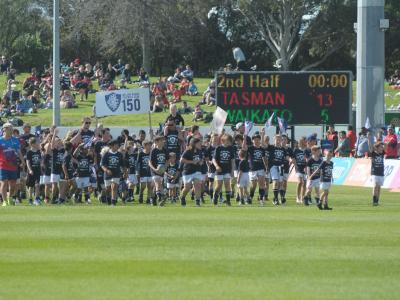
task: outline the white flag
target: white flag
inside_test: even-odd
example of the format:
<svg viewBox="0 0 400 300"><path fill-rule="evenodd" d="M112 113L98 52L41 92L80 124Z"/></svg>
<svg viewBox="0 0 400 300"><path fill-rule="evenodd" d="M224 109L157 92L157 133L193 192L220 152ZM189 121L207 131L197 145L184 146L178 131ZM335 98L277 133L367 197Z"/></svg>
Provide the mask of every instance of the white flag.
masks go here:
<svg viewBox="0 0 400 300"><path fill-rule="evenodd" d="M246 119L245 124L245 130L244 134L246 135L250 135L249 134L251 131L254 125L254 123L250 121L247 121Z"/></svg>
<svg viewBox="0 0 400 300"><path fill-rule="evenodd" d="M265 124L265 131L267 131L270 126L271 128L272 123L275 113L275 111L270 117Z"/></svg>
<svg viewBox="0 0 400 300"><path fill-rule="evenodd" d="M212 131L218 134L222 134L223 129L225 124L228 113L226 111L219 107L218 106L215 112L214 111L212 123L211 125Z"/></svg>
<svg viewBox="0 0 400 300"><path fill-rule="evenodd" d="M363 126L367 129L370 129L372 127L368 116L366 119L365 126Z"/></svg>

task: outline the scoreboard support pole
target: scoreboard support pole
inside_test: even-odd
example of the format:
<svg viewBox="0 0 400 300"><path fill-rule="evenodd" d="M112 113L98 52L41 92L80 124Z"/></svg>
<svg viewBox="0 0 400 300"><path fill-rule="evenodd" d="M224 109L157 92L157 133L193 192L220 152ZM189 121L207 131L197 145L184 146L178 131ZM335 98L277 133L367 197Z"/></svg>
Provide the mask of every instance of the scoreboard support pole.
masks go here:
<svg viewBox="0 0 400 300"><path fill-rule="evenodd" d="M384 94L385 66L385 57L384 32L389 28L389 21L384 18L384 0L358 0L358 12L357 23L354 25L357 32L357 97L356 120L357 132L363 127L368 116L373 128L378 128L385 125Z"/></svg>

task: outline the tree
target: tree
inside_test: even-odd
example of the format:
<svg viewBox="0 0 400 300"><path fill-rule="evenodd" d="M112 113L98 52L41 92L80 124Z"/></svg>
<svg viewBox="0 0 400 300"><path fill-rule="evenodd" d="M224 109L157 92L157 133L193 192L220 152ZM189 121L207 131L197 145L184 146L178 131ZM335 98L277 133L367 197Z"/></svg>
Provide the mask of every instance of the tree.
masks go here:
<svg viewBox="0 0 400 300"><path fill-rule="evenodd" d="M349 28L334 32L320 27L318 20L324 19L328 11L333 7L343 5L349 5L349 2L355 2L344 0L339 1L323 0L232 0L231 3L244 18L252 29L256 31L275 57L276 61L275 66L283 70L290 70L303 45L310 39L321 42L324 46L319 48L319 50L324 49L323 53L319 51L319 56L311 63L307 65L300 65L299 68L306 70L317 67L322 63L330 56L345 45L346 40L341 33ZM314 35L310 36L311 31Z"/></svg>

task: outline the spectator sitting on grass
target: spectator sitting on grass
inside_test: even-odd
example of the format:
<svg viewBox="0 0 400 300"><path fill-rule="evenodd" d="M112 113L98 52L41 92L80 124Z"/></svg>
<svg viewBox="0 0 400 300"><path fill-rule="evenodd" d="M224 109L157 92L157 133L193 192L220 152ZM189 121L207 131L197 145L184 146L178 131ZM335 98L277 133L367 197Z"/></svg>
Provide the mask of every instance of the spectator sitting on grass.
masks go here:
<svg viewBox="0 0 400 300"><path fill-rule="evenodd" d="M28 98L28 95L25 91L21 99L16 101L16 107L15 111L16 115L23 115L27 113L38 112L36 111L37 110L33 111L33 105L32 100Z"/></svg>
<svg viewBox="0 0 400 300"><path fill-rule="evenodd" d="M193 110L189 105L188 107L187 101L183 101L183 104L181 109L179 109L179 113L184 114L192 113L193 111Z"/></svg>
<svg viewBox="0 0 400 300"><path fill-rule="evenodd" d="M126 64L121 74L121 81L120 79L121 84L121 88L126 86L124 85L126 84L131 84L132 82L131 80L132 72L129 64Z"/></svg>
<svg viewBox="0 0 400 300"><path fill-rule="evenodd" d="M62 92L62 95L60 101L60 107L66 109L72 108L76 107L75 102L75 98L74 98L69 90L66 90Z"/></svg>
<svg viewBox="0 0 400 300"><path fill-rule="evenodd" d="M190 65L186 65L186 69L181 72L180 75L183 78L189 80L187 81L192 81L194 76L193 70L191 69Z"/></svg>
<svg viewBox="0 0 400 300"><path fill-rule="evenodd" d="M113 86L113 81L109 73L107 73L101 78L100 78L98 82L100 87L102 91L106 91L112 84Z"/></svg>
<svg viewBox="0 0 400 300"><path fill-rule="evenodd" d="M122 74L123 70L125 66L122 62L122 60L120 59L118 59L117 64L116 64L112 67L113 69L116 73L116 75Z"/></svg>
<svg viewBox="0 0 400 300"><path fill-rule="evenodd" d="M209 85L205 92L203 94L203 98L200 104L206 104L209 106L215 105L215 80L211 80Z"/></svg>
<svg viewBox="0 0 400 300"><path fill-rule="evenodd" d="M32 94L32 95L29 96L29 97L31 100L33 104L33 105L36 109L39 108L41 102L41 98L39 90L34 90Z"/></svg>
<svg viewBox="0 0 400 300"><path fill-rule="evenodd" d="M202 120L203 120L203 115L204 113L199 104L198 105L197 104L193 113L194 115L193 121L196 122Z"/></svg>
<svg viewBox="0 0 400 300"><path fill-rule="evenodd" d="M5 56L4 55L1 57L0 64L0 74L6 74L11 66L11 63L7 60Z"/></svg>
<svg viewBox="0 0 400 300"><path fill-rule="evenodd" d="M143 67L141 67L138 73L138 80L136 82L140 84L138 85L148 85L150 82L149 77L147 73Z"/></svg>
<svg viewBox="0 0 400 300"><path fill-rule="evenodd" d="M189 82L188 80L184 78L180 83L179 89L180 89L182 95L187 94L187 93L189 86Z"/></svg>
<svg viewBox="0 0 400 300"><path fill-rule="evenodd" d="M191 81L188 88L187 93L187 94L191 96L195 96L198 95L198 89L196 85L195 85L193 81Z"/></svg>

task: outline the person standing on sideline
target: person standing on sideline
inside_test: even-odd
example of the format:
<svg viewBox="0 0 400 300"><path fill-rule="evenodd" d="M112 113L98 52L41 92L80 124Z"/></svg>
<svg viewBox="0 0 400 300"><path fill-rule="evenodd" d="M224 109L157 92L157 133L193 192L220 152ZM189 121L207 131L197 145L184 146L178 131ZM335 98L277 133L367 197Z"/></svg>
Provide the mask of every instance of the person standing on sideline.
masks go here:
<svg viewBox="0 0 400 300"><path fill-rule="evenodd" d="M236 66L236 71L245 70L245 63L246 59L244 54L240 47L235 47L231 50L233 51L233 56L235 60L237 65Z"/></svg>
<svg viewBox="0 0 400 300"><path fill-rule="evenodd" d="M383 141L386 146L386 151L385 158L388 159L397 159L398 157L398 144L397 135L396 135L393 127L391 125L388 129L388 132L386 136Z"/></svg>
<svg viewBox="0 0 400 300"><path fill-rule="evenodd" d="M350 143L350 147L352 154L354 151L357 139L357 136L355 130L354 130L352 125L349 125L347 128L347 132L346 137L349 139Z"/></svg>
<svg viewBox="0 0 400 300"><path fill-rule="evenodd" d="M15 196L16 182L18 174L18 157L22 165L24 165L25 161L20 150L20 142L18 138L13 137L13 128L11 123L4 123L3 126L3 135L0 139L0 181L1 193L4 207L10 204L10 198L12 198L14 204L18 203Z"/></svg>

